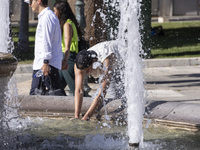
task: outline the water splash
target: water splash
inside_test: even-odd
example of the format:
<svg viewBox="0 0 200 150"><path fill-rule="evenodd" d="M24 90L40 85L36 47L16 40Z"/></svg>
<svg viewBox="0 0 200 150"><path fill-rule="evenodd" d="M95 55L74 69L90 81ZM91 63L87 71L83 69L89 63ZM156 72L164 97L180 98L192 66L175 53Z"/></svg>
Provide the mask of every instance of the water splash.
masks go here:
<svg viewBox="0 0 200 150"><path fill-rule="evenodd" d="M110 28L110 33L112 34L109 39L115 39L118 31L118 39L120 39L122 43L127 43L128 50L124 56L125 64L125 75L126 91L126 95L128 102L128 127L129 143L141 143L143 138L142 123L144 108L144 102L143 97L144 93L143 82L142 64L142 60L139 56L141 49L141 42L139 30L139 25L138 16L140 8L139 1L129 0L113 0L112 3L108 0L105 0L105 2L109 2L109 4L113 4L112 6L116 8L117 15L120 9L121 18L117 29ZM9 13L7 8L2 15L1 21L6 23L6 25L4 24L0 27L6 32L1 35L2 36L0 43L0 48L3 48L0 51L4 51L8 49L9 37ZM2 0L0 8L5 9L9 4L7 0ZM105 19L104 15L101 16Z"/></svg>
<svg viewBox="0 0 200 150"><path fill-rule="evenodd" d="M140 4L141 0L104 0L104 8L106 8L106 13L102 10L97 10L101 15L102 19L107 27L107 39L110 40L117 39L119 42L119 44L126 45L128 50L123 49L119 49L121 55L125 63L125 69L121 76L125 85L125 97L127 98L127 102L128 110L127 108L128 118L128 134L130 143L141 143L142 146L143 136L142 123L143 119L144 107L145 100L144 99L145 90L144 89L144 79L142 70L143 68L142 59L140 56L143 51L142 47L140 31L141 27L139 26L140 8Z"/></svg>
<svg viewBox="0 0 200 150"><path fill-rule="evenodd" d="M14 73L10 71L10 75L5 76L1 76L0 79L1 83L1 87L0 96L1 94L0 101L0 149L16 149L16 144L17 140L15 137L15 132L16 130L20 125L21 124L18 119L18 115L16 107L17 107L16 103L17 99L15 76L13 76L12 75ZM0 11L1 9L0 24L0 52L3 53L12 53L13 48L14 50L14 45L9 34L10 32L9 24L10 26L9 14L9 1L7 0L1 0ZM10 79L11 76L13 77Z"/></svg>
<svg viewBox="0 0 200 150"><path fill-rule="evenodd" d="M142 143L143 139L143 134L142 125L144 109L144 88L143 81L144 81L142 69L143 68L142 64L142 60L140 56L140 52L142 51L141 38L140 39L141 36L139 32L140 27L139 26L139 22L140 6L140 2L135 0L120 0L119 4L121 13L121 18L119 24L119 29L118 38L125 42L127 45L128 49L124 59L125 61L125 92L127 100L128 110L127 108L128 116L128 129L129 143Z"/></svg>
<svg viewBox="0 0 200 150"><path fill-rule="evenodd" d="M0 34L0 52L8 53L8 48L10 39L9 34L9 23L10 25L9 16L9 1L7 0L1 0L0 11L1 9L0 26L1 31Z"/></svg>
<svg viewBox="0 0 200 150"><path fill-rule="evenodd" d="M104 0L104 5L106 9L106 16L103 18L107 19L105 20L107 36L107 40L113 40L117 39L118 31L119 29L118 28L120 17L120 13L119 0Z"/></svg>

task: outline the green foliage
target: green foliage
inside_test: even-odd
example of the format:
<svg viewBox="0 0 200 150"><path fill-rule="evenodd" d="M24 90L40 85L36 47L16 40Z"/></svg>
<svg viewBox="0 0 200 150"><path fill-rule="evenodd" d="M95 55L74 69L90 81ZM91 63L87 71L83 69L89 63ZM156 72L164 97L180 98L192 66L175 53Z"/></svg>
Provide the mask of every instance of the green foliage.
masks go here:
<svg viewBox="0 0 200 150"><path fill-rule="evenodd" d="M152 23L152 27L158 26L162 25L165 35L163 36L151 36L151 42L152 40L151 47L151 54L152 58L168 58L189 57L200 57L200 21L194 21L190 22L188 21L180 22L176 22L156 23ZM29 27L29 44L30 50L29 52L20 54L20 61L28 60L32 61L34 57L34 46L36 27ZM12 38L14 42L15 50L17 47L18 43L19 31L19 27L12 27Z"/></svg>
<svg viewBox="0 0 200 150"><path fill-rule="evenodd" d="M30 48L27 52L17 53L16 50L18 45L19 35L19 27L12 27L12 41L13 39L15 50L14 48L13 54L17 57L18 61L32 61L34 58L34 49L35 37L36 27L29 27L29 48Z"/></svg>
<svg viewBox="0 0 200 150"><path fill-rule="evenodd" d="M191 22L187 21L189 22L170 22L159 24L161 23L152 23L152 27L159 26L160 24L163 28L165 35L163 36L152 36L152 50L151 52L152 58L159 58L188 57L199 57L200 55L200 43L199 45L200 37L200 21L195 21Z"/></svg>

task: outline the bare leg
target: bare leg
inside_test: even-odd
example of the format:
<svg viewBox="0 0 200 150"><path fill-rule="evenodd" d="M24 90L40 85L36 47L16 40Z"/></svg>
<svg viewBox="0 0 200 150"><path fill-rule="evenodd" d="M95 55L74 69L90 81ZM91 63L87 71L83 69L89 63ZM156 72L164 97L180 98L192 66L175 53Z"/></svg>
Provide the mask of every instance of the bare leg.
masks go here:
<svg viewBox="0 0 200 150"><path fill-rule="evenodd" d="M75 106L75 118L79 118L80 116L81 109L83 100L84 91L83 86L84 88L84 79L85 71L82 71L76 68L76 65L75 68L75 98L74 96L75 100L74 102Z"/></svg>
<svg viewBox="0 0 200 150"><path fill-rule="evenodd" d="M80 116L81 109L83 100L83 98L77 98L79 99L74 98L76 99L75 102L75 118L79 118ZM82 94L81 92L80 97L83 97L83 93Z"/></svg>

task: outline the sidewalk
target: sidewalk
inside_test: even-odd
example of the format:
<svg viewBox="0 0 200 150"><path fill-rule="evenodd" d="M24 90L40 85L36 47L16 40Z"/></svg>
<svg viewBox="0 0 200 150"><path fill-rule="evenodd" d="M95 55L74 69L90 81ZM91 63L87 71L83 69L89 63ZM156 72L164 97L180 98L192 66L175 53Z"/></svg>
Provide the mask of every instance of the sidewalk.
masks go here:
<svg viewBox="0 0 200 150"><path fill-rule="evenodd" d="M180 126L184 126L190 128L195 128L200 129L200 79L200 58L180 58L176 59L149 59L145 61L146 66L144 69L144 75L146 83L145 88L147 92L147 100L145 118L150 118L158 122L166 124L171 124ZM31 82L32 64L30 65L18 65L16 72L16 76L18 91L18 95L26 95L24 96L19 96L19 97L30 100L30 96L28 96L29 91ZM68 100L68 104L70 101L73 108L73 97L69 97L61 98L55 97L55 102L58 102L59 98L59 103L64 104L64 101ZM98 86L98 84L91 83L89 84L92 88L91 95L95 92L95 90ZM88 106L91 102L90 98L84 98ZM38 107L42 104L38 97L38 100L40 103L38 101ZM42 109L46 109L51 106L44 104L46 107ZM62 105L58 106L57 104L56 108L58 109ZM116 101L117 105L120 102Z"/></svg>

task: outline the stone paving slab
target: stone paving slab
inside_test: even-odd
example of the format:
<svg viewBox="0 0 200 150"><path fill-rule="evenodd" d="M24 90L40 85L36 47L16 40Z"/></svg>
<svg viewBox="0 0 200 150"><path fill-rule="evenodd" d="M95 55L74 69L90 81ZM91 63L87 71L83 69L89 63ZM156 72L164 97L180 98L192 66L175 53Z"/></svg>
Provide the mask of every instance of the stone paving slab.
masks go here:
<svg viewBox="0 0 200 150"><path fill-rule="evenodd" d="M151 102L146 106L147 114L145 115L147 118L160 119L172 121L177 122L183 122L195 124L200 125L200 112L199 114L200 108L200 104L189 103L171 102L160 102L156 101L158 102Z"/></svg>

